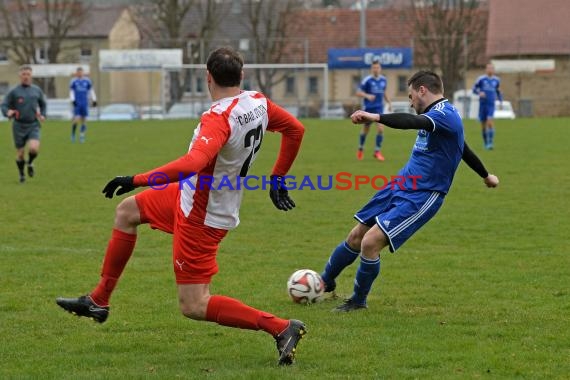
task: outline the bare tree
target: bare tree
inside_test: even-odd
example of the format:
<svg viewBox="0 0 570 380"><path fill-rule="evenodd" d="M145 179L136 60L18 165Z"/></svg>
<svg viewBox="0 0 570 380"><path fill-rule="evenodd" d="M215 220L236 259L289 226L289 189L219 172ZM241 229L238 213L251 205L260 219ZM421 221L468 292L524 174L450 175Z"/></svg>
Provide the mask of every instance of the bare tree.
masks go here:
<svg viewBox="0 0 570 380"><path fill-rule="evenodd" d="M441 69L446 96L451 96L458 89L463 87L465 72L468 68L473 66L481 56L484 47L487 18L487 12L481 8L482 0L424 0L420 2L411 0L411 8L415 22L415 66L426 66L432 70Z"/></svg>
<svg viewBox="0 0 570 380"><path fill-rule="evenodd" d="M152 45L162 48L177 48L183 50L183 63L199 63L205 61L205 55L209 48L209 43L216 32L220 23L226 12L227 7L223 2L206 0L169 0L161 1L147 0L133 7L133 11L136 23L143 36ZM170 104L180 100L191 76L184 72L173 71L169 73L170 85ZM193 45L190 40L199 42Z"/></svg>
<svg viewBox="0 0 570 380"><path fill-rule="evenodd" d="M3 21L3 27L0 31L4 47L8 50L9 55L13 56L16 63L20 65L27 63L37 63L35 55L36 47L39 46L39 42L36 38L35 33L35 23L32 14L33 10L29 3L24 1L12 1L0 0L0 16Z"/></svg>
<svg viewBox="0 0 570 380"><path fill-rule="evenodd" d="M291 29L287 28L287 24L290 20L292 11L302 5L302 2L298 0L247 0L247 16L244 21L248 30L253 43L253 58L256 63L281 63L285 57L287 50L291 43L288 39L288 33ZM271 97L271 87L287 78L287 73L281 72L280 76L276 69L255 70L255 77L260 90L264 93Z"/></svg>
<svg viewBox="0 0 570 380"><path fill-rule="evenodd" d="M182 48L184 45L184 38L182 29L183 23L189 11L195 4L197 0L176 0L156 1L146 0L132 7L136 23L144 39L147 39L155 45L161 48Z"/></svg>
<svg viewBox="0 0 570 380"><path fill-rule="evenodd" d="M5 41L5 46L17 64L36 63L57 63L61 53L65 50L63 43L71 31L79 27L86 20L88 10L83 5L81 1L73 0L46 0L42 2L18 0L0 0L0 17L3 21L5 27L0 30L0 38ZM55 86L53 78L35 78L36 82L43 87L49 97L55 97ZM38 57L36 52L39 48L43 49L44 57ZM43 34L39 35L38 30L44 30Z"/></svg>

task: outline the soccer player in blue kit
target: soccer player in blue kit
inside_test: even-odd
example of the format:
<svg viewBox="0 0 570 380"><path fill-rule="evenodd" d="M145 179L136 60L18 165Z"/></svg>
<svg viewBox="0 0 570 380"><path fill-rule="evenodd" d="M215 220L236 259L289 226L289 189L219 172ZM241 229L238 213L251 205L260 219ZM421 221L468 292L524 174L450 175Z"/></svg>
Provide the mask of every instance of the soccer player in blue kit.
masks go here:
<svg viewBox="0 0 570 380"><path fill-rule="evenodd" d="M374 60L371 65L371 75L366 76L362 81L355 95L363 98L364 110L371 113L383 114L384 99L391 110L391 102L386 94L387 80L385 76L381 74L381 65L378 60ZM380 161L384 161L384 157L381 152L381 147L383 140L383 126L377 122L377 131L374 157ZM357 158L362 161L365 141L372 122L365 122L359 137L359 147L357 153Z"/></svg>
<svg viewBox="0 0 570 380"><path fill-rule="evenodd" d="M96 95L90 79L85 77L82 66L76 69L76 76L70 83L70 101L72 102L74 110L74 116L71 134L71 141L75 143L77 125L80 121L81 125L80 132L80 141L82 144L85 140L86 124L85 120L88 115L89 103L89 97L91 97L93 108L97 105Z"/></svg>
<svg viewBox="0 0 570 380"><path fill-rule="evenodd" d="M327 292L332 292L336 286L335 280L342 270L351 264L360 256L360 264L356 274L352 296L333 311L346 312L367 308L366 300L372 285L380 271L380 251L387 245L392 253L401 246L418 230L435 215L441 206L448 191L459 163L462 159L477 173L481 176L487 187L496 187L499 182L497 177L488 173L484 166L464 141L463 125L457 110L443 96L443 85L439 75L430 71L419 71L408 80L410 105L415 109L418 115L399 113L381 115L359 110L351 115L352 123L380 122L389 127L397 129L417 129L418 133L409 161L398 174L404 177L378 191L362 209L356 213L355 218L358 222L345 240L338 245L332 253L322 274Z"/></svg>
<svg viewBox="0 0 570 380"><path fill-rule="evenodd" d="M500 79L494 75L495 73L494 65L490 63L486 65L486 74L479 77L476 81L473 87L473 93L479 96L479 119L481 123L483 140L485 149L490 150L494 148L494 135L495 133L493 120L495 108L495 100L498 99L502 103L502 96L499 89L500 85Z"/></svg>

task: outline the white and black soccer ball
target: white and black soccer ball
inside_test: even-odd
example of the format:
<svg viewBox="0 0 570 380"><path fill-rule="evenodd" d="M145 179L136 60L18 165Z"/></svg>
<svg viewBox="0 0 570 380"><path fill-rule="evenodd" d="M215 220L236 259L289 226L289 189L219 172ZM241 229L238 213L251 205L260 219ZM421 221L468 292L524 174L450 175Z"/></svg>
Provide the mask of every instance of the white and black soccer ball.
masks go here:
<svg viewBox="0 0 570 380"><path fill-rule="evenodd" d="M303 304L320 302L323 298L325 286L324 287L324 282L318 273L309 269L301 269L294 272L289 278L287 282L287 290L289 295L294 302Z"/></svg>

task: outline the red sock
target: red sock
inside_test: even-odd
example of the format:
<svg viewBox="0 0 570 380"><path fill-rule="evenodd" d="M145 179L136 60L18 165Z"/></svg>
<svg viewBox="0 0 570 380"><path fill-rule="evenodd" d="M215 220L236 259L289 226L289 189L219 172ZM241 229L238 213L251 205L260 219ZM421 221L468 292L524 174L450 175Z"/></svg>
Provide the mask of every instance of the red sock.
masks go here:
<svg viewBox="0 0 570 380"><path fill-rule="evenodd" d="M215 322L221 325L245 329L256 330L262 329L273 336L277 335L289 326L289 321L277 317L271 314L258 310L246 305L235 299L223 296L211 296L207 307L206 318L207 321Z"/></svg>
<svg viewBox="0 0 570 380"><path fill-rule="evenodd" d="M110 297L134 249L137 235L123 232L117 229L113 229L111 238L108 244L106 253L104 259L101 275L101 279L96 287L92 292L90 296L95 303L100 306L108 306Z"/></svg>

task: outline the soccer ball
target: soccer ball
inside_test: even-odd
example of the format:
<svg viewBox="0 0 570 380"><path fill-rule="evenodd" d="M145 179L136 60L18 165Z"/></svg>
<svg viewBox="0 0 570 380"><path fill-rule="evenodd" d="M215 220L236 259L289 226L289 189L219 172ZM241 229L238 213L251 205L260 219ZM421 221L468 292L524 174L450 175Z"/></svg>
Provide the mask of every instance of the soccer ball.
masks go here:
<svg viewBox="0 0 570 380"><path fill-rule="evenodd" d="M321 276L315 271L308 269L302 269L294 272L287 281L287 290L289 295L294 302L303 304L321 302L323 297L325 287Z"/></svg>

